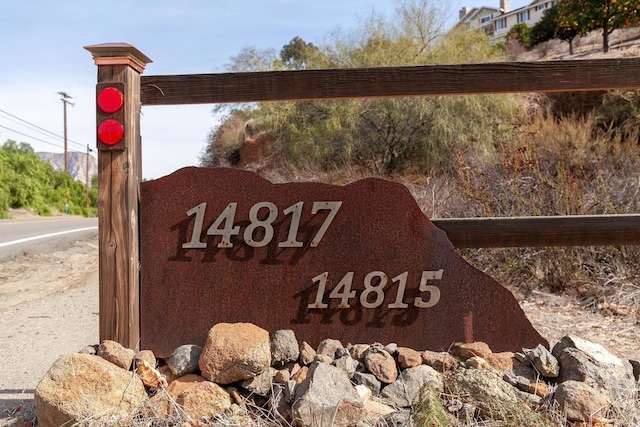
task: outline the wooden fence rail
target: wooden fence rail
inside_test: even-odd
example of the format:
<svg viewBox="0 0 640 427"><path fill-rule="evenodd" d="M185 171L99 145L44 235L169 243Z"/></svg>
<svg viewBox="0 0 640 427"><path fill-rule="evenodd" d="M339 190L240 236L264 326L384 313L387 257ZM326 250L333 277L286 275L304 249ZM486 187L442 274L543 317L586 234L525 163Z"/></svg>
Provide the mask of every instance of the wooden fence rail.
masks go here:
<svg viewBox="0 0 640 427"><path fill-rule="evenodd" d="M307 70L209 74L141 76L141 100L143 105L160 105L249 102L288 100L330 99L368 97L384 97L536 92L584 91L640 88L640 58L505 63L495 63L352 69Z"/></svg>
<svg viewBox="0 0 640 427"><path fill-rule="evenodd" d="M640 215L630 214L628 215L595 215L540 217L476 218L435 219L431 221L447 233L448 237L456 247L461 248L574 246L640 245Z"/></svg>

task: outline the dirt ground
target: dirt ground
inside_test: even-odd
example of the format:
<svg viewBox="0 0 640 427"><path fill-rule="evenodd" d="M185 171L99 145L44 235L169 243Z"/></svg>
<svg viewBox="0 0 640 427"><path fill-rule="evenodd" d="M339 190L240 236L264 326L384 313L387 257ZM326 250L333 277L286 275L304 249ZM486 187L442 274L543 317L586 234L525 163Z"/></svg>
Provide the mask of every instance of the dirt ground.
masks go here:
<svg viewBox="0 0 640 427"><path fill-rule="evenodd" d="M21 421L33 419L32 393L38 382L58 357L98 342L98 276L97 241L93 239L85 241L73 241L68 249L25 257L0 264L0 359L2 367L0 375L0 426L19 425ZM520 301L521 306L535 327L553 344L564 335L573 334L600 344L618 356L636 360L640 359L640 321L634 312L614 315L586 310L567 297L533 292L532 298Z"/></svg>

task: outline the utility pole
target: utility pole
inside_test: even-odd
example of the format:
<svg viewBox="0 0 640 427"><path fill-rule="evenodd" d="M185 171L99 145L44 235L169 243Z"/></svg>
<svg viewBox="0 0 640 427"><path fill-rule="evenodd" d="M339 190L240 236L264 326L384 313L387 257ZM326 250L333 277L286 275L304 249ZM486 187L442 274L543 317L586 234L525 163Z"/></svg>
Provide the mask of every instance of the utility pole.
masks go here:
<svg viewBox="0 0 640 427"><path fill-rule="evenodd" d="M64 172L68 174L68 159L67 136L67 104L75 105L68 100L72 98L67 92L62 92L62 91L57 93L62 96L61 100L63 103L63 111L64 133Z"/></svg>

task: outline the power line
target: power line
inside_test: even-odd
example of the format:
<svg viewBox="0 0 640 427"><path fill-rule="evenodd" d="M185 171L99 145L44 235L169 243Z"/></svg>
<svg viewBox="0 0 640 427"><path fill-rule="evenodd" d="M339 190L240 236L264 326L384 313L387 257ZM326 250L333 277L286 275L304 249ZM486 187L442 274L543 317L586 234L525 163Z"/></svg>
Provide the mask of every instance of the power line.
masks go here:
<svg viewBox="0 0 640 427"><path fill-rule="evenodd" d="M3 128L12 132L19 134L46 144L54 146L59 148L63 148L63 146L47 141L41 139L21 132L7 127L0 124L0 128Z"/></svg>
<svg viewBox="0 0 640 427"><path fill-rule="evenodd" d="M57 138L64 139L64 137L37 125L21 118L1 109L0 108L0 113L4 114L20 121L36 129L32 129L39 133L47 136L51 135ZM67 138L67 141L74 144L85 149L85 145ZM18 123L14 120L8 119L16 123Z"/></svg>

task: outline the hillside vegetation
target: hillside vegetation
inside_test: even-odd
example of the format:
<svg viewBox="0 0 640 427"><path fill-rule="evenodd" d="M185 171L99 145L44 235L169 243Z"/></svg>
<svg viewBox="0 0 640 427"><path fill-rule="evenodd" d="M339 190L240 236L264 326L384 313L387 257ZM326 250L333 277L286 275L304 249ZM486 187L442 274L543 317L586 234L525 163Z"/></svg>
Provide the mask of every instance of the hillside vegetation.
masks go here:
<svg viewBox="0 0 640 427"><path fill-rule="evenodd" d="M553 95L531 94L400 98L263 103L222 107L229 113L220 126L212 130L201 157L201 165L234 165L253 169L275 181L314 180L340 184L371 175L396 180L408 186L429 218L492 216L611 214L638 213L640 185L640 115L638 90ZM333 32L318 46L296 37L279 51L247 48L232 59L229 69L235 71L469 63L508 60L513 51L506 45L492 45L484 34L473 32L442 32L445 14L432 1L403 1L391 19L372 15L353 30ZM640 311L640 289L637 270L640 254L637 247L607 247L599 248L552 248L469 250L462 252L473 264L524 295L536 289L568 294L590 307L605 310Z"/></svg>
<svg viewBox="0 0 640 427"><path fill-rule="evenodd" d="M95 215L97 203L97 187L94 182L89 194L90 207L87 212L86 205L86 192L85 185L75 180L67 173L55 171L49 163L41 160L29 144L7 140L0 148L0 218L8 218L8 210L14 208L23 208L30 209L41 215L51 215L54 211L65 212L65 207L70 215Z"/></svg>

